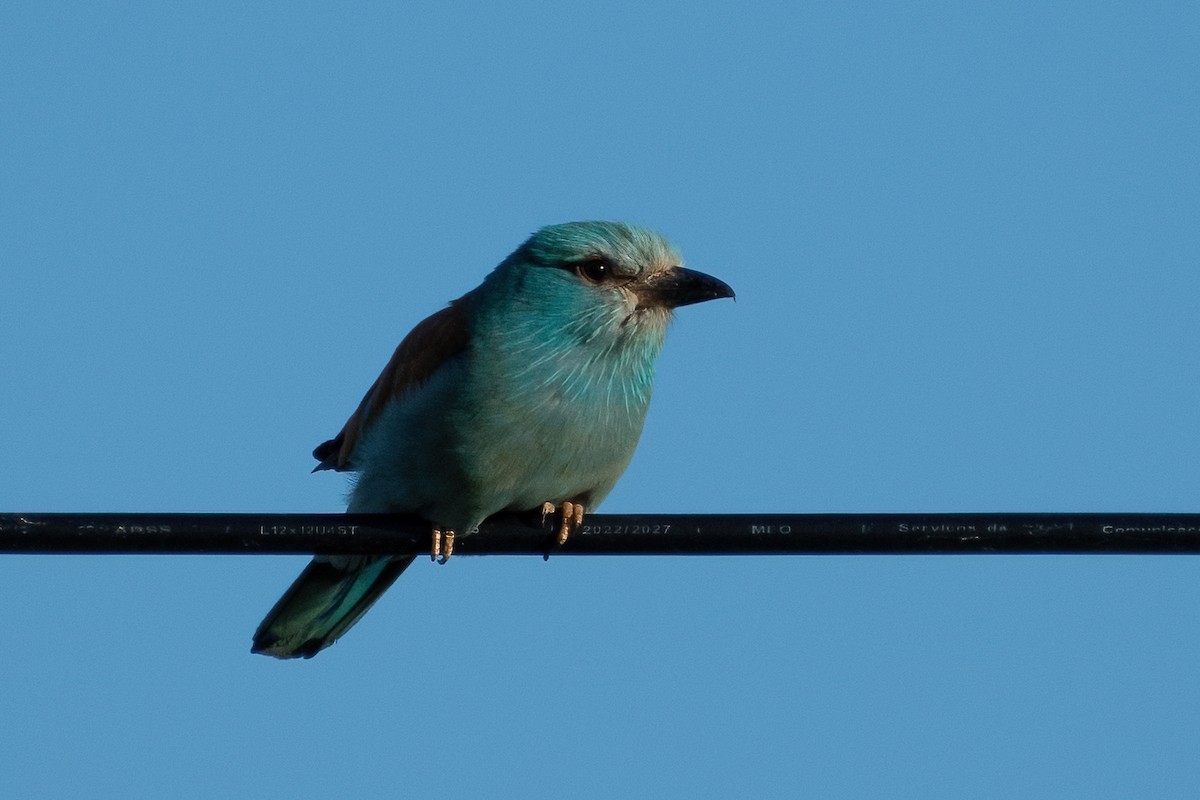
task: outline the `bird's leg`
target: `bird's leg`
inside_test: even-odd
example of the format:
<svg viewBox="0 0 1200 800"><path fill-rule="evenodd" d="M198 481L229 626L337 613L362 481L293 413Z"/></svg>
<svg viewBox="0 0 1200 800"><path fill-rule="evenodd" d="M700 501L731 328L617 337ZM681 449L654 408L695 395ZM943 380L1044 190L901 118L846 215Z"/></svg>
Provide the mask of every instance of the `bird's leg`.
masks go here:
<svg viewBox="0 0 1200 800"><path fill-rule="evenodd" d="M541 527L544 529L549 518L556 513L557 507L554 503L547 501L543 503L541 514ZM546 544L543 556L544 561L548 561L549 555L553 545L553 540L547 537Z"/></svg>
<svg viewBox="0 0 1200 800"><path fill-rule="evenodd" d="M445 564L452 555L454 548L455 532L452 530L443 530L434 526L432 533L431 558L441 564Z"/></svg>
<svg viewBox="0 0 1200 800"><path fill-rule="evenodd" d="M544 503L542 509L542 522L544 527L547 519L557 511L559 511L558 529L555 535L548 541L546 550L544 554L544 561L548 559L551 550L557 547L562 547L577 530L581 526L585 511L584 503L572 501L564 501L560 508L549 502Z"/></svg>
<svg viewBox="0 0 1200 800"><path fill-rule="evenodd" d="M557 542L559 547L563 546L582 524L585 508L582 503L565 501L562 506L562 517Z"/></svg>

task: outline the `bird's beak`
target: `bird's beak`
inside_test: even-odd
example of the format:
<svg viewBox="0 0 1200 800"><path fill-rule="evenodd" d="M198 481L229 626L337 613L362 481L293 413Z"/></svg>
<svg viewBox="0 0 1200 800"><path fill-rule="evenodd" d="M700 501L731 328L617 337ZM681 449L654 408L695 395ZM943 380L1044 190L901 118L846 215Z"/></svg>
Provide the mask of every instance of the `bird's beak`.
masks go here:
<svg viewBox="0 0 1200 800"><path fill-rule="evenodd" d="M727 297L734 298L735 294L732 288L721 280L704 273L682 267L676 266L662 272L637 290L639 308L657 306L671 308Z"/></svg>

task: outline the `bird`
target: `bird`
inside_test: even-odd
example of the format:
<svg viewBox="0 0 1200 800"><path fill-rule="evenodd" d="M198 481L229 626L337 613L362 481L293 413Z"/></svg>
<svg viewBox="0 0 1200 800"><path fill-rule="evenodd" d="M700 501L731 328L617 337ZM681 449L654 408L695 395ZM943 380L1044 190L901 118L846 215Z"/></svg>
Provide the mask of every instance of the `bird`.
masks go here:
<svg viewBox="0 0 1200 800"><path fill-rule="evenodd" d="M608 494L630 462L641 434L651 396L655 367L674 308L735 295L728 283L684 266L678 250L659 232L624 222L586 221L550 225L537 230L474 288L424 320L405 337L338 435L315 448L316 470L357 472L348 500L348 513L414 513L431 524L431 555L444 563L452 555L455 536L472 535L485 518L504 511L559 514L557 543L561 544ZM266 616L254 634L252 652L281 658L310 658L343 636L406 569L415 556L316 555Z"/></svg>

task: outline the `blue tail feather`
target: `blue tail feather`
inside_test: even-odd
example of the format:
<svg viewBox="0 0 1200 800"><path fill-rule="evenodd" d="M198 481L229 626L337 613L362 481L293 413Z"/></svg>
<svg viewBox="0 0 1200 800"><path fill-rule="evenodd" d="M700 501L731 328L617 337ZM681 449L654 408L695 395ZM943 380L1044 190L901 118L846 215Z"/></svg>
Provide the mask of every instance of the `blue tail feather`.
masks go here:
<svg viewBox="0 0 1200 800"><path fill-rule="evenodd" d="M283 658L310 658L335 641L355 624L359 619L413 561L413 557L320 557L314 558L266 616L254 635L252 652Z"/></svg>

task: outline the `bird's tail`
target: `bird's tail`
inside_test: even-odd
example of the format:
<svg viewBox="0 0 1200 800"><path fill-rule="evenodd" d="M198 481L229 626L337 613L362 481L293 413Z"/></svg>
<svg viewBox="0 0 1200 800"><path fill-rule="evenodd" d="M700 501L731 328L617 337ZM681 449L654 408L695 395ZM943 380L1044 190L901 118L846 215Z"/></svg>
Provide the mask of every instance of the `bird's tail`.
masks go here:
<svg viewBox="0 0 1200 800"><path fill-rule="evenodd" d="M330 645L351 628L407 567L414 557L362 556L319 556L314 558L265 617L254 635L252 652L282 658L311 657Z"/></svg>

